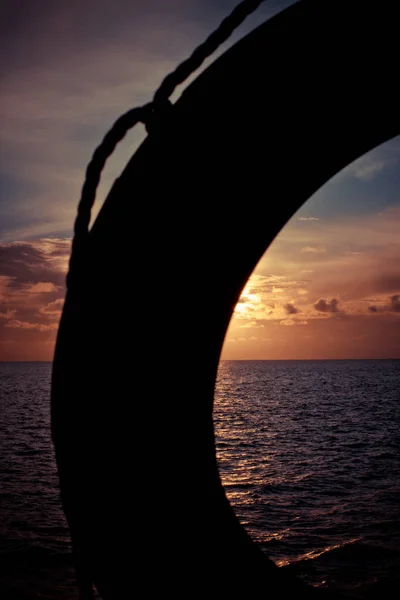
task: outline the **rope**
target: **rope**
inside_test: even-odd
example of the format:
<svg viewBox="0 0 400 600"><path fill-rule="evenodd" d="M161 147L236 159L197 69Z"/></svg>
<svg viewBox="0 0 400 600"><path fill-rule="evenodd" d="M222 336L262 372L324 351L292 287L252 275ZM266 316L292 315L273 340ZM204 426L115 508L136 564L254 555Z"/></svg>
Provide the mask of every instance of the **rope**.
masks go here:
<svg viewBox="0 0 400 600"><path fill-rule="evenodd" d="M148 131L153 117L162 113L171 106L169 99L178 85L182 83L223 43L230 37L233 32L264 0L243 0L234 9L221 23L217 29L199 46L195 49L191 56L180 64L175 70L165 77L150 103L130 110L118 118L95 151L88 165L74 226L74 235L66 287L71 288L72 273L76 271L77 258L81 255L81 251L87 240L91 216L91 211L94 204L97 190L103 168L108 158L113 152L117 144L123 139L127 132L139 122L144 123Z"/></svg>
<svg viewBox="0 0 400 600"><path fill-rule="evenodd" d="M163 101L170 98L176 87L183 82L196 70L201 66L205 59L217 50L219 46L227 40L238 26L252 13L253 13L264 0L244 0L234 8L234 10L223 20L219 26L201 45L197 47L189 58L184 61L171 73L164 79L154 96L154 102Z"/></svg>

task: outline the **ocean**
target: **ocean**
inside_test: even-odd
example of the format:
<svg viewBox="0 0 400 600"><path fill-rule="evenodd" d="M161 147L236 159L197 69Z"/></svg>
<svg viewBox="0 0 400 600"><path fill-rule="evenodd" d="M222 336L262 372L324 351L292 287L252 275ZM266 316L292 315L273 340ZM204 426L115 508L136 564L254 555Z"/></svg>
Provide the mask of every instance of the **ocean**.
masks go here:
<svg viewBox="0 0 400 600"><path fill-rule="evenodd" d="M222 361L216 387L214 416L220 473L229 499L239 519L250 535L280 567L291 571L312 585L340 591L353 599L391 598L400 581L400 360L347 361ZM77 600L69 536L58 495L56 468L50 433L50 363L0 363L0 599L5 600Z"/></svg>

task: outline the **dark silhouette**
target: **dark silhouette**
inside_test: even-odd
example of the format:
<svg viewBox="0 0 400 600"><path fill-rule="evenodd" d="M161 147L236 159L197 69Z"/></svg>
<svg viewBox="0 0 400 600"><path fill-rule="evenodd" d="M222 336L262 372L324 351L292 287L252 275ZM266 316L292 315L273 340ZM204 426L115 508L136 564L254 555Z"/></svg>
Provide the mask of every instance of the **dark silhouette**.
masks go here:
<svg viewBox="0 0 400 600"><path fill-rule="evenodd" d="M253 597L313 598L326 595L290 578L268 559L240 526L224 494L216 464L212 416L214 383L223 339L240 292L268 245L295 211L333 175L362 154L399 133L399 105L397 77L398 29L395 3L386 0L371 4L361 0L303 0L265 23L227 51L186 89L179 100L150 124L150 134L115 183L89 235L78 246L60 328L53 369L52 424L63 506L69 523L81 589L89 596L93 582L105 600L138 597Z"/></svg>

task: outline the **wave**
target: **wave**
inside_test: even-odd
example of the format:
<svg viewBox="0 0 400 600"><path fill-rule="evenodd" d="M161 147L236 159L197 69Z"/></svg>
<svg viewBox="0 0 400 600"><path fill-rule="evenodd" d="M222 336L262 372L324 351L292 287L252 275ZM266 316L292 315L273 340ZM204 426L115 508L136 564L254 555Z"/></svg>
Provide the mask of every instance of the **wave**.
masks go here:
<svg viewBox="0 0 400 600"><path fill-rule="evenodd" d="M303 561L314 560L320 557L325 554L342 549L350 544L354 544L362 538L358 537L337 544L331 545L321 549L315 549L300 555L295 558L287 558L281 559L276 561L276 564L280 567L288 566L294 563L298 563Z"/></svg>
<svg viewBox="0 0 400 600"><path fill-rule="evenodd" d="M339 543L330 545L323 548L316 549L300 554L295 557L282 558L275 561L279 567L295 568L295 570L299 570L310 561L312 561L324 570L336 569L340 569L344 566L350 567L354 570L366 570L378 572L381 568L385 572L389 572L393 565L397 573L400 556L400 548L386 546L379 544L374 544L363 541L361 537L356 537Z"/></svg>

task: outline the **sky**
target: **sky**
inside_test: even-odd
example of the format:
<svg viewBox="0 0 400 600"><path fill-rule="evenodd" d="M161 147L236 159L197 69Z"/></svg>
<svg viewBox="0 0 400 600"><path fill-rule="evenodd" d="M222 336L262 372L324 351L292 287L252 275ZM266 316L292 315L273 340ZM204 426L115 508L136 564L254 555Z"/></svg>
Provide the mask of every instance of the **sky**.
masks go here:
<svg viewBox="0 0 400 600"><path fill-rule="evenodd" d="M129 108L149 101L165 75L190 54L236 5L236 0L90 0L50 1L3 0L0 9L0 360L52 360L57 329L65 294L65 277L69 256L73 223L86 165L93 151L114 120ZM316 193L289 222L263 257L242 294L225 340L223 359L400 358L400 249L397 237L400 221L400 138L395 138L347 167ZM146 135L141 125L129 134L107 165L98 194L94 217L113 181ZM251 29L292 2L276 0L264 3L207 64ZM176 100L184 86L172 97Z"/></svg>

